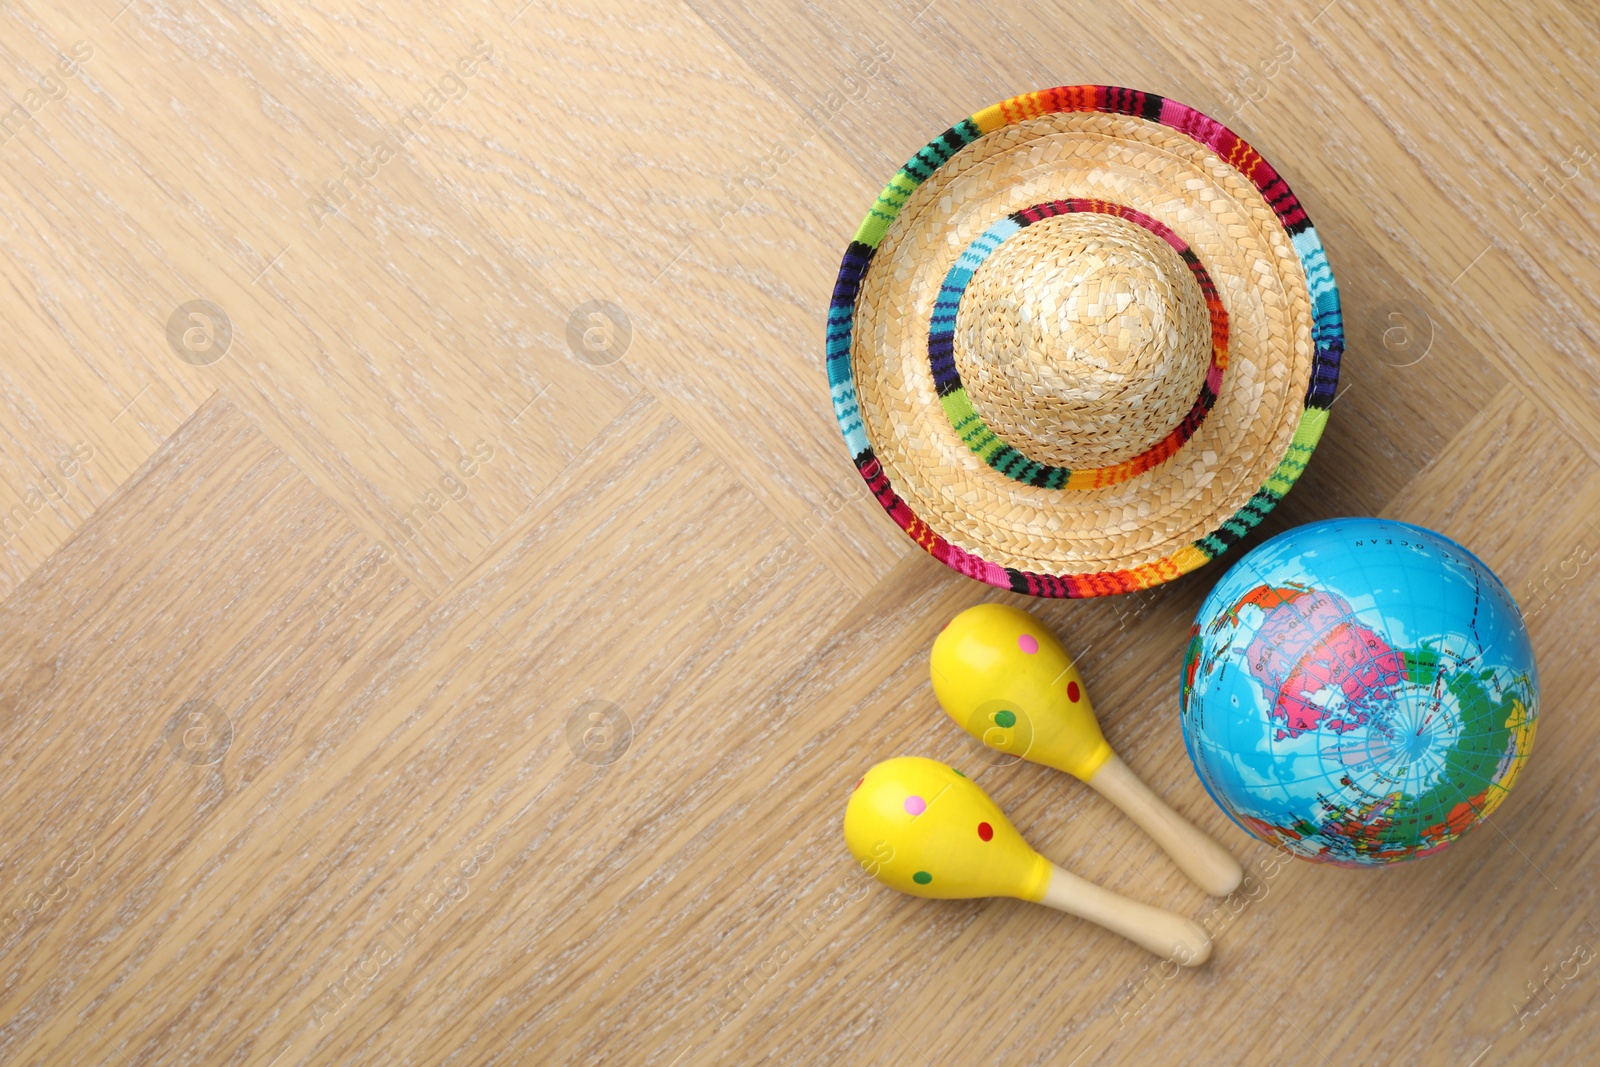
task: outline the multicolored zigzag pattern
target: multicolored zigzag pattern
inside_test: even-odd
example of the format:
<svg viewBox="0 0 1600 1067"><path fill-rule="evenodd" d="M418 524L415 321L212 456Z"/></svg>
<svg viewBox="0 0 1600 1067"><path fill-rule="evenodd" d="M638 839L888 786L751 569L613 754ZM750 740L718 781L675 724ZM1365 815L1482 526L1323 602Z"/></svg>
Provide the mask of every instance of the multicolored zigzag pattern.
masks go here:
<svg viewBox="0 0 1600 1067"><path fill-rule="evenodd" d="M924 550L960 573L995 586L1035 596L1080 598L1140 590L1171 580L1223 554L1260 523L1300 476L1324 429L1337 384L1344 339L1337 287L1315 228L1287 184L1261 156L1239 136L1203 113L1161 96L1117 87L1087 85L1060 87L1014 97L964 119L922 148L897 172L874 203L845 251L831 300L826 331L826 365L835 414L858 471L885 510ZM1301 417L1289 449L1269 479L1241 509L1210 534L1157 561L1136 568L1079 575L1038 574L990 563L940 537L895 493L868 441L860 415L850 356L855 301L864 276L883 237L912 192L965 145L1003 126L1052 112L1097 112L1130 115L1163 124L1205 145L1254 183L1288 233L1305 272L1313 308L1314 363Z"/></svg>

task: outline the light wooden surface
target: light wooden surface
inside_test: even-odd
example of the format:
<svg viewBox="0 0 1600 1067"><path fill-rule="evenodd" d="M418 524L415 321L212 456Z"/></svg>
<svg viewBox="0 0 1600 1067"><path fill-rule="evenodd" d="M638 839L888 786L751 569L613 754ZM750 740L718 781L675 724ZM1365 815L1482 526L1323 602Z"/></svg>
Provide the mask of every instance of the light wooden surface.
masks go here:
<svg viewBox="0 0 1600 1067"><path fill-rule="evenodd" d="M1600 30L1587 3L1242 3L709 0L199 3L12 0L0 14L0 295L7 331L0 360L0 784L0 1059L9 1064L642 1064L1581 1063L1600 1057L1595 645L1600 632L1600 198ZM985 762L934 704L925 657L945 618L994 593L943 569L912 546L865 493L832 423L821 366L823 313L843 244L894 167L950 122L1017 91L1096 80L1165 93L1227 118L1288 177L1321 231L1344 295L1351 347L1325 443L1264 534L1327 515L1381 513L1440 528L1495 566L1529 611L1544 695L1531 766L1492 821L1437 858L1374 874L1282 863L1227 824L1193 777L1176 725L1178 663L1188 623L1221 566L1132 599L1036 605L1091 678L1107 738L1154 790L1247 862L1246 887L1223 903L1202 896L1144 834L1085 786L1034 765ZM838 819L861 768L903 752L967 767L1047 856L1080 876L1202 922L1218 945L1205 968L1172 974L1110 933L1020 902L922 902L870 884L844 851ZM193 299L221 308L233 337L218 354L194 321L173 313ZM576 317L593 300L622 308L628 321Z"/></svg>

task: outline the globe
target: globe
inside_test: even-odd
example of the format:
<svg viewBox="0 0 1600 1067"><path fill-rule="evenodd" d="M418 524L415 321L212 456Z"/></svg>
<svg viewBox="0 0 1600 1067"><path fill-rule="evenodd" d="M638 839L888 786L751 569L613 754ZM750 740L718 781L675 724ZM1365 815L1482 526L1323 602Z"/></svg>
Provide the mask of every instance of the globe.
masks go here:
<svg viewBox="0 0 1600 1067"><path fill-rule="evenodd" d="M1529 756L1537 720L1537 673L1521 612L1496 575L1461 545L1424 528L1385 519L1355 518L1318 522L1277 535L1238 560L1206 598L1192 629L1181 681L1181 722L1187 749L1205 789L1241 829L1311 861L1364 868L1436 853L1493 812L1506 798Z"/></svg>

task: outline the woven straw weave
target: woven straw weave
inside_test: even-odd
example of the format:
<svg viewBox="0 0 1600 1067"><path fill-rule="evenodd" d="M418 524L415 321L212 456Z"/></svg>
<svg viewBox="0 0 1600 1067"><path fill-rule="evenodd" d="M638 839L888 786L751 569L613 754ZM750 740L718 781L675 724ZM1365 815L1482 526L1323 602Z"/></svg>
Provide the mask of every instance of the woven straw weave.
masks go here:
<svg viewBox="0 0 1600 1067"><path fill-rule="evenodd" d="M858 467L888 511L925 549L973 578L1036 595L1083 596L1142 588L1199 566L1242 536L1289 489L1321 432L1343 345L1336 289L1311 223L1272 168L1226 128L1173 101L1106 87L1070 87L1016 98L960 123L911 160L880 197L845 257L829 323L829 369L836 410Z"/></svg>

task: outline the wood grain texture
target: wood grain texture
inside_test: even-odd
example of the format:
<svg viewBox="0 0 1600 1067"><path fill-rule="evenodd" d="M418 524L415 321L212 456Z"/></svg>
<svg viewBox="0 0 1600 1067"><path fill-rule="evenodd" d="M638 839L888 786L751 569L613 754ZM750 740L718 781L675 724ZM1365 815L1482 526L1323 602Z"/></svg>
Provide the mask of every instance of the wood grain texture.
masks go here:
<svg viewBox="0 0 1600 1067"><path fill-rule="evenodd" d="M0 9L0 298L9 331L0 369L0 1056L7 1064L650 1064L1578 1063L1600 1058L1600 981L1575 952L1600 953L1593 657L1600 628L1600 270L1593 265L1600 130L1600 31L1583 3L1150 3L813 2L473 0L448 6L356 0L22 2ZM1318 225L1343 290L1350 348L1328 432L1304 478L1247 544L1319 517L1379 513L1439 528L1494 566L1528 611L1544 692L1536 756L1494 820L1434 859L1375 874L1283 864L1235 830L1198 785L1176 727L1178 662L1190 621L1221 567L1115 601L1026 603L1056 629L1091 683L1108 741L1159 795L1244 862L1252 880L1226 901L1209 900L1113 805L1059 773L982 751L938 710L926 674L931 639L954 612L997 594L937 565L901 535L863 488L838 438L820 366L824 313L842 248L878 189L909 154L962 115L1024 89L1089 80L1164 92L1226 118L1286 174ZM1206 967L1173 975L1111 933L1018 901L921 901L882 890L848 859L838 822L859 771L893 754L931 755L968 769L1051 861L1113 890L1194 918L1217 942ZM213 361L168 340L174 310L198 298L221 308L233 340Z"/></svg>

